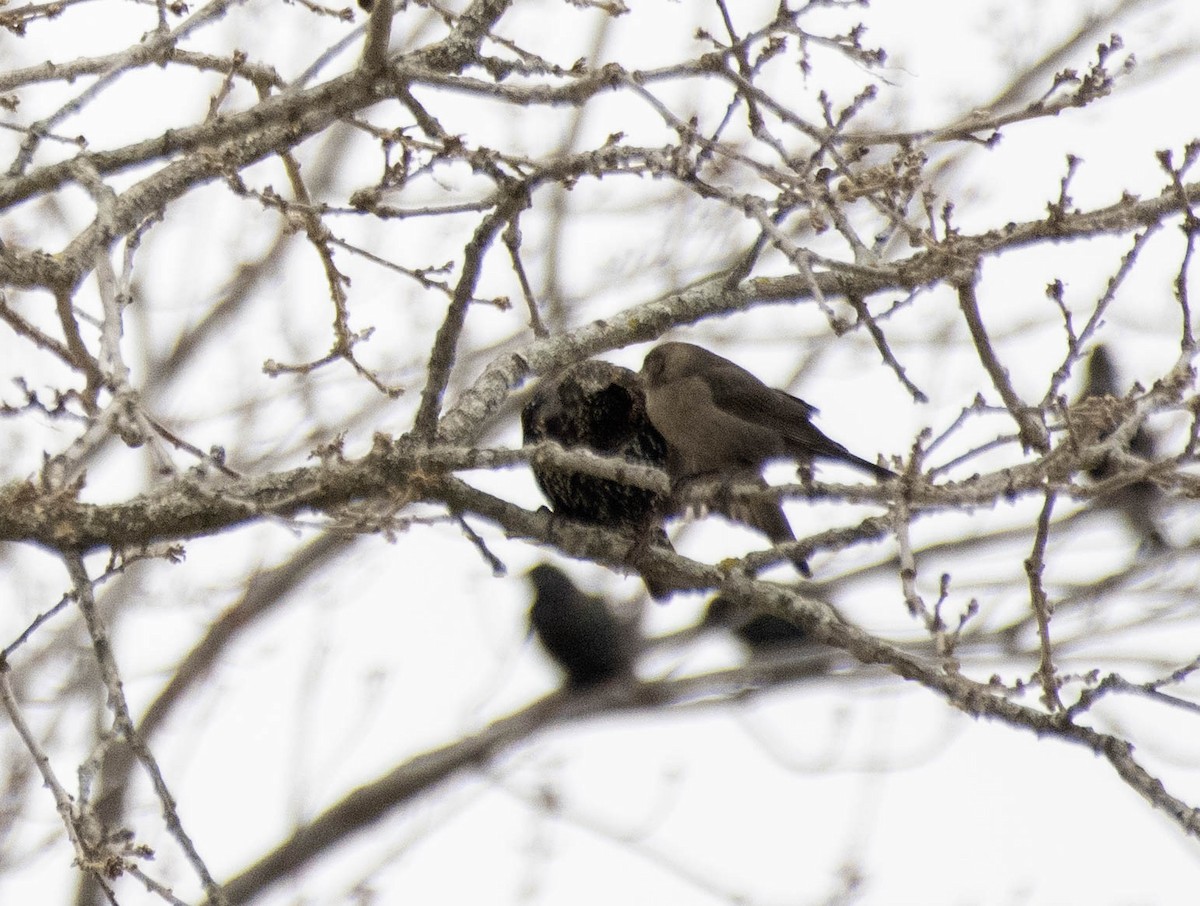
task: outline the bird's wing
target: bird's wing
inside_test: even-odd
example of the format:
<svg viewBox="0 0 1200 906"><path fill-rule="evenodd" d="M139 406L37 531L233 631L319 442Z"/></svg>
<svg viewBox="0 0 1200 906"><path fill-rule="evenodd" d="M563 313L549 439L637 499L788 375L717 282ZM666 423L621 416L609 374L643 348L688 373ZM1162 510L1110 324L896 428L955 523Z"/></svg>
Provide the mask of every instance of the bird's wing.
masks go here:
<svg viewBox="0 0 1200 906"><path fill-rule="evenodd" d="M785 424L795 421L807 422L818 410L806 402L785 392L768 387L747 371L731 362L726 362L718 367L712 367L697 374L706 382L713 400L719 407L753 421L774 427L776 423Z"/></svg>
<svg viewBox="0 0 1200 906"><path fill-rule="evenodd" d="M701 375L705 381L715 404L724 411L744 421L777 433L793 452L805 453L805 457L822 456L843 459L852 456L843 446L827 437L811 423L810 419L818 410L806 402L783 391L768 387L744 369L730 363L730 367L715 368Z"/></svg>
<svg viewBox="0 0 1200 906"><path fill-rule="evenodd" d="M789 454L802 461L820 457L841 461L881 477L889 477L890 472L851 453L846 447L823 434L810 420L818 410L803 400L765 385L751 374L733 363L728 363L727 367L713 368L699 375L705 382L715 404L724 411L757 429L765 429L778 435Z"/></svg>

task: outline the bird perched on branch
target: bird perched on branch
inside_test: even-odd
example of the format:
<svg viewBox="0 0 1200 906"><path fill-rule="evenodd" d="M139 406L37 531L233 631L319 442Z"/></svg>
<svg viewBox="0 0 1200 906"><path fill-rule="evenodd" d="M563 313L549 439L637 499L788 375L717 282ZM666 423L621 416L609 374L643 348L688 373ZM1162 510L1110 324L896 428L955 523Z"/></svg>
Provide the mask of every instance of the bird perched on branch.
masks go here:
<svg viewBox="0 0 1200 906"><path fill-rule="evenodd" d="M521 412L524 444L553 440L567 449L584 449L602 456L619 457L631 463L665 468L668 445L647 417L645 394L638 373L601 360L586 360L542 381ZM556 515L631 533L670 550L670 543L657 523L665 496L654 491L545 464L533 464L534 477ZM671 591L668 583L645 576L649 590L655 598L662 598Z"/></svg>
<svg viewBox="0 0 1200 906"><path fill-rule="evenodd" d="M717 596L708 605L703 620L703 625L725 627L740 639L755 655L775 653L804 644L808 641L806 633L795 623L770 613L750 613L736 606L724 596Z"/></svg>
<svg viewBox="0 0 1200 906"><path fill-rule="evenodd" d="M527 576L535 592L530 612L530 625L540 644L566 675L569 684L576 687L585 687L616 678L631 676L638 645L637 633L633 624L622 622L601 598L583 593L562 570L547 563L532 567Z"/></svg>
<svg viewBox="0 0 1200 906"><path fill-rule="evenodd" d="M887 469L857 456L813 426L810 419L816 410L803 400L770 387L733 362L693 344L670 342L655 347L645 358L641 373L646 394L646 410L650 421L668 443L667 469L676 485L704 476L719 476L727 479L747 478L761 482L761 469L769 460L789 458L806 468L818 457L846 463L881 480L895 476ZM764 533L774 544L796 539L778 502L768 499L752 499L728 504L725 514Z"/></svg>
<svg viewBox="0 0 1200 906"><path fill-rule="evenodd" d="M1099 504L1120 512L1131 530L1146 543L1156 549L1167 545L1158 526L1157 516L1163 495L1161 489L1152 482L1141 480L1118 489L1100 499ZM1105 397L1120 398L1115 366L1110 353L1104 344L1098 344L1088 358L1084 382L1079 401ZM1151 461L1157 457L1155 440L1142 424L1138 427L1127 448L1128 452ZM1106 457L1087 471L1088 476L1096 481L1104 481L1118 474L1119 468L1111 457ZM1098 439L1105 438L1109 432L1103 432Z"/></svg>

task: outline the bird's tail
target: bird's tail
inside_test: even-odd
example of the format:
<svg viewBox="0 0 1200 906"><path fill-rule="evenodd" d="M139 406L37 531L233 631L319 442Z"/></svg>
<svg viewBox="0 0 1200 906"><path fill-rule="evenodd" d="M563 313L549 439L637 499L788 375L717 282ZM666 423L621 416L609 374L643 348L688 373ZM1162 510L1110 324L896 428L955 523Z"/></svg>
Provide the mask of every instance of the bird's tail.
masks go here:
<svg viewBox="0 0 1200 906"><path fill-rule="evenodd" d="M866 460L851 453L843 448L842 453L839 459L871 475L879 480L886 480L897 477L892 471L875 463Z"/></svg>
<svg viewBox="0 0 1200 906"><path fill-rule="evenodd" d="M716 503L714 508L728 518L761 532L774 544L784 543L797 540L780 505L777 501L764 497L734 499L729 497ZM801 554L797 554L790 558L799 571L806 576L811 575L807 562Z"/></svg>
<svg viewBox="0 0 1200 906"><path fill-rule="evenodd" d="M858 469L880 480L885 480L896 477L895 473L884 467L864 459L852 453L842 445L817 431L814 426L809 426L815 436L805 436L792 442L794 447L792 452L801 463L815 457L842 462Z"/></svg>

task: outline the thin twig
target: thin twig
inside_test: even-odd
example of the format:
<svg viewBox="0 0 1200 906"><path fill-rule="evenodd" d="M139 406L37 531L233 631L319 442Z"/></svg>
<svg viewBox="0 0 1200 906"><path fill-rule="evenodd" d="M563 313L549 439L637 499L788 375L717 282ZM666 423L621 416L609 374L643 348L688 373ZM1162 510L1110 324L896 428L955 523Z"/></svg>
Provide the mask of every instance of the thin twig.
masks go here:
<svg viewBox="0 0 1200 906"><path fill-rule="evenodd" d="M1055 496L1054 492L1048 490L1037 523L1037 530L1031 555L1024 562L1029 584L1031 608L1036 618L1041 653L1038 674L1043 690L1042 701L1053 711L1063 712L1064 708L1059 693L1059 682L1053 665L1050 632L1051 607L1042 582L1045 565L1045 553Z"/></svg>
<svg viewBox="0 0 1200 906"><path fill-rule="evenodd" d="M72 582L74 596L88 629L101 675L108 693L107 704L113 713L115 729L129 744L146 770L163 809L163 815L167 829L177 842L200 879L208 896L216 906L228 906L228 902L180 821L174 798L153 755L135 727L124 695L123 682L108 637L107 630L98 614L91 581L82 557L77 554L65 554L63 559Z"/></svg>
<svg viewBox="0 0 1200 906"><path fill-rule="evenodd" d="M1037 411L1025 406L1013 388L1006 369L1002 366L997 357L982 321L976 296L974 274L969 278L960 280L956 285L960 307L981 362L1017 425L1022 442L1025 446L1043 452L1049 450L1049 441L1045 425Z"/></svg>

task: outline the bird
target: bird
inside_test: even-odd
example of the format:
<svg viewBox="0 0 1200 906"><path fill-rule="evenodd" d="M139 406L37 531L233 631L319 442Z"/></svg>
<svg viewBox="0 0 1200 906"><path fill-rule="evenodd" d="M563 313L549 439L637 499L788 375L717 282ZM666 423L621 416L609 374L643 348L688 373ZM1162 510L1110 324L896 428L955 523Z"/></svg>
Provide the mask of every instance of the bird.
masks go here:
<svg viewBox="0 0 1200 906"><path fill-rule="evenodd" d="M1131 530L1145 543L1154 548L1161 548L1167 545L1158 525L1157 515L1163 496L1161 489L1151 481L1141 480L1118 489L1100 499L1100 505L1120 513ZM1120 398L1115 365L1106 344L1098 344L1088 357L1083 386L1077 402L1104 397ZM1157 458L1156 442L1143 423L1138 427L1127 447L1128 452L1151 461ZM1088 476L1095 481L1103 481L1118 474L1118 466L1106 455L1102 460L1087 470ZM1101 440L1108 435L1105 431L1096 439Z"/></svg>
<svg viewBox="0 0 1200 906"><path fill-rule="evenodd" d="M667 443L646 415L646 399L640 376L635 371L600 360L591 359L576 363L540 382L520 414L524 444L553 440L567 449L584 449L602 456L619 457L634 464L666 468ZM623 531L668 550L672 547L660 524L666 494L569 470L549 464L535 463L532 468L537 484L550 503L554 514L594 525ZM667 580L642 574L652 596L660 600L673 590Z"/></svg>
<svg viewBox="0 0 1200 906"><path fill-rule="evenodd" d="M735 363L692 343L668 342L658 345L646 355L641 371L649 420L668 443L667 469L675 488L703 476L715 475L726 479L748 478L764 485L760 471L769 460L791 458L807 469L815 457L843 462L882 480L895 477L890 470L859 457L818 430L810 421L817 410L805 401L767 385ZM761 498L729 503L721 507L727 515L764 533L775 544L796 539L778 501Z"/></svg>
<svg viewBox="0 0 1200 906"><path fill-rule="evenodd" d="M601 598L583 593L560 568L542 562L526 573L535 593L529 613L530 626L541 646L566 676L568 685L577 688L589 687L618 678L631 678L638 645L638 637L634 624L620 621Z"/></svg>
<svg viewBox="0 0 1200 906"><path fill-rule="evenodd" d="M796 624L774 614L762 612L754 613L737 607L726 597L719 595L713 598L706 609L702 625L728 628L736 636L756 655L775 653L804 644L809 640L804 630Z"/></svg>

